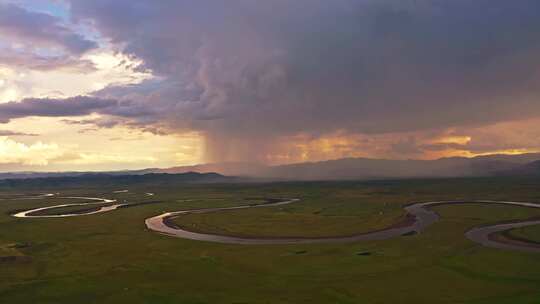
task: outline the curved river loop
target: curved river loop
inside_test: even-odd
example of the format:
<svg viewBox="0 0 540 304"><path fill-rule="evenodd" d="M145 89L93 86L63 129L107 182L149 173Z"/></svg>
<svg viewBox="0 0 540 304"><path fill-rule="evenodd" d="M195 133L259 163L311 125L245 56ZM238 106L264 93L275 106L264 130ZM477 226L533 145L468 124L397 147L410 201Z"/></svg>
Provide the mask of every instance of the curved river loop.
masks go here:
<svg viewBox="0 0 540 304"><path fill-rule="evenodd" d="M442 205L480 204L507 205L530 208L540 208L540 203L482 200L438 201L407 204L404 208L407 214L407 221L379 230L347 236L299 238L279 237L267 237L263 238L222 235L191 231L178 227L171 220L189 214L211 213L256 208L276 207L291 204L301 200L297 198L284 198L282 199L269 199L264 203L222 208L215 208L188 210L164 213L144 220L146 227L150 230L164 235L186 239L219 243L252 245L287 244L336 243L384 240L421 232L440 219L440 215L430 208ZM63 204L39 208L18 212L11 215L19 218L60 218L91 215L113 211L120 208L139 205L126 203L118 204L116 200L103 198L87 197L60 197L50 194L31 197L33 199L47 199L51 198L66 199L82 199L90 202ZM495 237L501 233L513 229L540 224L540 219L495 224L475 227L465 232L465 237L472 241L487 247L540 253L540 244L519 240ZM85 212L53 214L47 215L41 212L60 208L90 205L105 205ZM155 194L146 193L147 197Z"/></svg>

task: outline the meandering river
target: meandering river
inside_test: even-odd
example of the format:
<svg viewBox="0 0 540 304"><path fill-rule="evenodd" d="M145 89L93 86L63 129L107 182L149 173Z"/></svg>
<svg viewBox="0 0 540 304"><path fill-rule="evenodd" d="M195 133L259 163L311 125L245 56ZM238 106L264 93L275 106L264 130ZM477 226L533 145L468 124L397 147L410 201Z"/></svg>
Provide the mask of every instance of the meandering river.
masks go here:
<svg viewBox="0 0 540 304"><path fill-rule="evenodd" d="M256 208L264 208L281 206L291 204L301 200L296 198L270 200L262 204L237 206L233 207L186 210L165 213L146 219L145 224L149 230L169 236L193 240L231 244L261 245L266 244L296 244L352 242L382 240L389 239L411 234L420 233L440 219L440 215L430 208L442 205L475 204L507 205L530 208L540 208L540 204L525 202L495 201L488 200L456 201L439 201L408 204L404 208L407 214L407 220L384 229L346 236L298 238L282 237L270 237L260 238L213 234L186 230L175 225L171 220L188 214L220 212ZM89 197L57 197L50 194L31 197L33 199L45 199L54 197L56 199L80 199L88 202L78 203L62 204L23 211L13 214L14 217L23 218L61 218L90 215L108 212L124 207L134 206L145 203L131 204L127 203L117 204L117 200L103 198ZM535 243L498 237L499 233L513 229L540 224L540 219L518 221L507 223L500 223L472 228L465 233L465 237L472 241L487 247L540 253L540 245ZM76 206L88 206L91 205L104 205L94 209L82 212L51 214L42 214L43 211ZM145 193L150 197L155 194Z"/></svg>

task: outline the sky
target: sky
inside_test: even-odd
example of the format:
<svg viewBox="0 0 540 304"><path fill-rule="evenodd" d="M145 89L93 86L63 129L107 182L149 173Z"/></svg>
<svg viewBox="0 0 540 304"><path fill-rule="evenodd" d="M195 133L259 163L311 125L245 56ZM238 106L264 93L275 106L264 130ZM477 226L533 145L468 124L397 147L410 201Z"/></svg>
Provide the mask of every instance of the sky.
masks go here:
<svg viewBox="0 0 540 304"><path fill-rule="evenodd" d="M0 171L19 171L114 170L185 165L209 162L251 162L279 164L353 157L396 159L432 159L457 156L470 157L497 153L516 154L540 151L540 2L536 0L267 0L161 0L0 0Z"/></svg>

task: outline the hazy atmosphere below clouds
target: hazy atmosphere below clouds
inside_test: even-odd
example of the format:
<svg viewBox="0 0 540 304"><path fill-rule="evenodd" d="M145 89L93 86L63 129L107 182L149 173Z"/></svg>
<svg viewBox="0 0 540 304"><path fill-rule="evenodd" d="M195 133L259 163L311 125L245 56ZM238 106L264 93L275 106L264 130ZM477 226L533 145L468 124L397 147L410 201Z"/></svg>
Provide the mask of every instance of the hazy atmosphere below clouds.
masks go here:
<svg viewBox="0 0 540 304"><path fill-rule="evenodd" d="M246 162L272 165L355 157L390 159L433 159L455 156L470 157L493 154L540 153L540 2L533 0L512 1L502 0L327 0L215 1L211 0L149 1L127 0L0 0L0 171L114 170L227 162Z"/></svg>

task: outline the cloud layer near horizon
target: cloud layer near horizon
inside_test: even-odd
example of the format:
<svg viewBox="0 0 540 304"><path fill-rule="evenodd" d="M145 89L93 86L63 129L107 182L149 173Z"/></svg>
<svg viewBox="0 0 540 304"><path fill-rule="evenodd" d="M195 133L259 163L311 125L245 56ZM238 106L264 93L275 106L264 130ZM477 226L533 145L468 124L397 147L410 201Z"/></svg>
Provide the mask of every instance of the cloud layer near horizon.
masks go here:
<svg viewBox="0 0 540 304"><path fill-rule="evenodd" d="M488 150L478 136L471 142L436 140L441 137L468 137L467 131L480 133L479 128L520 121L534 121L540 114L540 2L533 0L514 1L498 0L334 0L211 1L207 0L156 1L114 0L70 0L73 23L88 22L123 53L143 61L139 69L152 71L156 78L135 85L111 86L92 94L93 103L74 100L27 100L17 104L0 105L0 121L25 116L73 116L98 113L103 116L93 121L98 126L121 124L169 135L194 130L206 137L209 161L250 160L273 161L295 149L294 160L303 160L304 149L320 150L329 144L336 151L343 147L343 156L373 156L404 155L418 157L443 149L467 149L480 152ZM42 38L59 44L71 53L79 53L95 46L65 29L55 30L52 36L38 32L36 38L23 30L35 24L21 22L24 26L17 35L38 41ZM527 142L513 148L540 147L538 142ZM490 151L509 149L507 142L502 141ZM52 27L51 22L43 22L43 27Z"/></svg>

